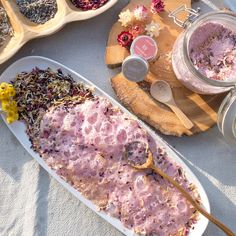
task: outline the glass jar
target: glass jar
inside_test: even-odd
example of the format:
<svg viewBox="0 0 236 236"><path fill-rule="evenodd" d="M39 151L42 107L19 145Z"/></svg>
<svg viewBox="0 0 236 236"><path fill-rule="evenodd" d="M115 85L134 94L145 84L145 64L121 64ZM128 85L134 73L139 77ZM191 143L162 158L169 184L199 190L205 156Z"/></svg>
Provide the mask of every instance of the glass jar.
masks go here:
<svg viewBox="0 0 236 236"><path fill-rule="evenodd" d="M236 88L235 88L230 91L230 92L225 98L222 103L219 109L218 114L218 127L221 132L223 135L227 140L228 141L232 143L236 143Z"/></svg>
<svg viewBox="0 0 236 236"><path fill-rule="evenodd" d="M178 80L188 88L193 91L200 94L217 94L225 92L230 90L232 86L236 84L236 67L235 70L235 75L233 79L227 80L216 80L210 79L197 70L191 60L189 52L192 38L194 33L202 26L208 23L216 24L218 23L235 32L236 32L236 14L230 12L220 11L210 13L200 16L194 23L182 25L182 27L187 27L185 31L179 36L174 45L172 53L172 61L173 69L175 73ZM208 34L208 32L206 31L200 33Z"/></svg>
<svg viewBox="0 0 236 236"><path fill-rule="evenodd" d="M217 11L205 14L199 17L199 10L194 10L183 5L178 8L169 15L170 17L174 18L175 23L186 29L177 39L174 45L172 53L172 61L173 69L178 80L191 90L200 94L217 94L230 91L222 103L218 112L218 128L227 140L236 144L236 67L234 63L236 60L236 52L232 67L227 67L231 70L230 72L233 76L224 80L215 80L207 77L196 68L190 56L192 46L195 42L191 41L193 38L194 33L198 32L204 35L209 35L210 31L214 32L213 28L205 29L201 26L210 25L220 25L227 30L234 32L236 32L236 14L231 12ZM188 18L184 21L179 20L176 15L183 11L188 12ZM200 41L196 41L196 45L201 41L205 43L207 37L203 37L199 33L196 38ZM198 30L200 29L204 29L204 31ZM222 66L223 69L224 64Z"/></svg>

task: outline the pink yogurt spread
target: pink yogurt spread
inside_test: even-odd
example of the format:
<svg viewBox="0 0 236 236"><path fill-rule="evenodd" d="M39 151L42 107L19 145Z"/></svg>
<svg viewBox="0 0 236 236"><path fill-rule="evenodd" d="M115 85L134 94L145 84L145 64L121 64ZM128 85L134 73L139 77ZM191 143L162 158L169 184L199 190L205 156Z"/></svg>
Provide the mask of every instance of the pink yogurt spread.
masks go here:
<svg viewBox="0 0 236 236"><path fill-rule="evenodd" d="M164 236L169 235L186 235L189 230L196 221L197 215L194 209L180 193L173 186L156 174L149 170L142 171L134 169L127 161L124 157L125 145L133 142L148 143L153 154L156 165L160 167L168 174L173 177L187 190L199 199L199 196L194 185L187 180L180 166L170 159L162 149L160 149L158 143L140 126L138 122L112 105L109 101L104 98L95 97L93 100L87 100L81 104L70 102L65 102L60 105L51 108L44 116L41 121L39 137L37 141L39 154L53 170L87 198L92 201L108 214L119 219L125 226L139 234Z"/></svg>
<svg viewBox="0 0 236 236"><path fill-rule="evenodd" d="M192 35L189 42L189 51L191 60L197 70L210 79L217 80L236 80L236 33L221 24L210 22L198 27Z"/></svg>

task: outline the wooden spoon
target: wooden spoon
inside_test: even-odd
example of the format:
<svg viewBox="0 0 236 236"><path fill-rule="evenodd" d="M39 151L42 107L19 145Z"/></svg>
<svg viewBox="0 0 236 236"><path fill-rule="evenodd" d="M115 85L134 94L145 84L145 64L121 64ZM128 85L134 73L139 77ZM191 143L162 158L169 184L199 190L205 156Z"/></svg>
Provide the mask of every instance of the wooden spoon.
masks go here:
<svg viewBox="0 0 236 236"><path fill-rule="evenodd" d="M150 92L153 98L154 98L158 101L170 107L171 109L177 116L183 124L187 129L191 129L194 125L191 121L177 106L173 97L172 91L170 85L165 81L163 81L159 80L161 81L156 81L152 83L150 90Z"/></svg>
<svg viewBox="0 0 236 236"><path fill-rule="evenodd" d="M171 177L164 172L159 168L155 166L152 153L151 152L148 146L148 144L146 144L146 161L144 164L139 162L134 164L134 162L129 160L128 154L129 152L127 148L126 151L125 155L127 160L129 161L130 165L137 169L142 170L147 169L151 169L168 181L175 187L176 187L195 209L208 219L214 224L222 230L226 235L231 236L236 236L231 230L212 215L205 210L189 193L177 182Z"/></svg>

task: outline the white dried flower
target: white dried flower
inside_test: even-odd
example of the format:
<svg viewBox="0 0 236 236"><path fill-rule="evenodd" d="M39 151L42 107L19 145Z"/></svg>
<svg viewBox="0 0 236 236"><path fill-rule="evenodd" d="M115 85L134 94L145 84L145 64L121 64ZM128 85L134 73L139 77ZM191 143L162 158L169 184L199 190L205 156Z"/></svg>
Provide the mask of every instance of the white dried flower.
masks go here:
<svg viewBox="0 0 236 236"><path fill-rule="evenodd" d="M147 35L149 35L151 37L158 37L160 33L161 28L159 24L153 21L149 24L147 26L146 24L145 30Z"/></svg>
<svg viewBox="0 0 236 236"><path fill-rule="evenodd" d="M132 25L133 19L134 17L132 12L128 9L125 11L120 13L119 16L119 20L117 21L121 22L122 26L126 27L130 25L131 23Z"/></svg>
<svg viewBox="0 0 236 236"><path fill-rule="evenodd" d="M148 15L148 10L145 6L141 5L137 6L134 10L134 15L135 19L139 21L143 21L147 19Z"/></svg>

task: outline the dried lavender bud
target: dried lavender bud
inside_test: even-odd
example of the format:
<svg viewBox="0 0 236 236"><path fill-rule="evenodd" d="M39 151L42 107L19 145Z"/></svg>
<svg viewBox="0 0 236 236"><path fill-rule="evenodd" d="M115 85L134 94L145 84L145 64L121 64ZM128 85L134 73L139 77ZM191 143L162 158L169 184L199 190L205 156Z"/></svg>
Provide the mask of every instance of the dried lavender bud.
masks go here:
<svg viewBox="0 0 236 236"><path fill-rule="evenodd" d="M108 2L108 0L71 0L72 3L78 8L79 8L84 11L91 10L95 10L99 8Z"/></svg>
<svg viewBox="0 0 236 236"><path fill-rule="evenodd" d="M60 69L58 72L53 72L50 68L43 70L36 68L29 72L22 72L18 74L13 84L16 91L16 99L19 112L19 119L24 121L27 126L27 133L32 141L36 139L39 129L41 119L43 115L51 105L60 104L63 98L67 103L69 109L71 103L75 102L73 100L80 102L82 98L83 99L89 99L93 97L91 90L85 87L84 87L82 83L75 82L70 75L64 75Z"/></svg>
<svg viewBox="0 0 236 236"><path fill-rule="evenodd" d="M4 8L0 7L0 46L2 46L8 38L12 36L13 35L13 31L7 16L7 14Z"/></svg>
<svg viewBox="0 0 236 236"><path fill-rule="evenodd" d="M54 17L57 12L58 8L57 5L56 0L16 0L17 4L19 7L20 12L31 21L37 24L43 24Z"/></svg>

